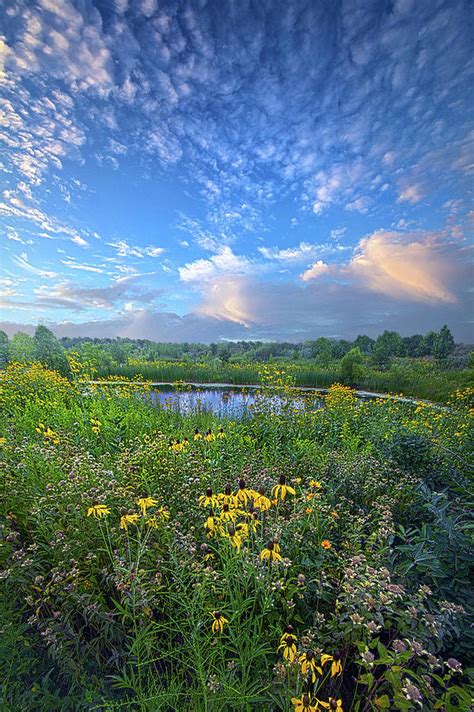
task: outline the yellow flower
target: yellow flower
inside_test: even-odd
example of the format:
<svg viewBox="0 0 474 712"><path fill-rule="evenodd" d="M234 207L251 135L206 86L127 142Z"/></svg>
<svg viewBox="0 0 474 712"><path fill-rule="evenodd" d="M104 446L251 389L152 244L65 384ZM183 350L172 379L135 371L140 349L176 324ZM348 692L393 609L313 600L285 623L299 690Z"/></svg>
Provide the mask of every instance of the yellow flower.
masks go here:
<svg viewBox="0 0 474 712"><path fill-rule="evenodd" d="M314 481L316 480L312 479L309 484L310 488L315 489L321 489L322 485L319 481Z"/></svg>
<svg viewBox="0 0 474 712"><path fill-rule="evenodd" d="M266 548L263 549L260 554L260 560L278 561L282 561L282 557L280 553L280 548L279 544L271 540L267 544Z"/></svg>
<svg viewBox="0 0 474 712"><path fill-rule="evenodd" d="M0 446L3 446L5 444L6 440L6 438L4 437L0 437Z"/></svg>
<svg viewBox="0 0 474 712"><path fill-rule="evenodd" d="M293 697L291 700L294 707L294 712L317 712L318 708L317 703L315 704L311 702L311 698L309 694L305 693L300 698Z"/></svg>
<svg viewBox="0 0 474 712"><path fill-rule="evenodd" d="M139 519L139 515L137 514L126 514L121 517L120 522L120 527L121 529L128 530L128 526L137 523Z"/></svg>
<svg viewBox="0 0 474 712"><path fill-rule="evenodd" d="M337 511L333 510L331 513L331 515L334 519L338 519L339 517L339 513L338 515Z"/></svg>
<svg viewBox="0 0 474 712"><path fill-rule="evenodd" d="M260 489L257 494L256 498L254 500L254 507L258 509L263 512L268 510L271 506L271 502L269 498L265 495L263 489Z"/></svg>
<svg viewBox="0 0 474 712"><path fill-rule="evenodd" d="M220 428L217 434L217 438L222 439L226 438L226 434L223 429L224 428Z"/></svg>
<svg viewBox="0 0 474 712"><path fill-rule="evenodd" d="M146 524L151 528L155 528L154 529L158 528L158 524L155 516L151 517L149 517L145 519Z"/></svg>
<svg viewBox="0 0 474 712"><path fill-rule="evenodd" d="M254 490L247 488L245 482L242 478L239 482L239 488L235 496L236 500L240 503L247 504L247 500L254 500L258 494Z"/></svg>
<svg viewBox="0 0 474 712"><path fill-rule="evenodd" d="M243 538L246 534L245 530L244 525L239 525L235 528L232 524L228 526L227 532L223 529L221 533L223 537L228 539L232 547L236 548L239 552L242 544Z"/></svg>
<svg viewBox="0 0 474 712"><path fill-rule="evenodd" d="M220 612L216 610L211 613L213 619L212 628L212 633L223 633L224 625L229 623L228 619L225 618Z"/></svg>
<svg viewBox="0 0 474 712"><path fill-rule="evenodd" d="M301 655L299 658L299 662L301 666L301 671L304 676L310 673L311 674L313 684L316 680L316 671L322 676L322 669L316 665L316 661L314 651L310 650Z"/></svg>
<svg viewBox="0 0 474 712"><path fill-rule="evenodd" d="M95 518L102 518L110 514L110 510L106 505L102 504L94 504L88 508L87 512L87 516L92 516Z"/></svg>
<svg viewBox="0 0 474 712"><path fill-rule="evenodd" d="M220 493L217 495L220 505L226 504L230 507L236 507L238 500L237 502L236 496L232 494L232 489L230 484L227 484L225 488L224 493Z"/></svg>
<svg viewBox="0 0 474 712"><path fill-rule="evenodd" d="M137 503L141 510L143 515L145 516L148 508L156 506L158 503L156 500L151 497L141 497L137 502Z"/></svg>
<svg viewBox="0 0 474 712"><path fill-rule="evenodd" d="M210 510L209 515L203 527L207 530L208 536L212 536L214 533L216 529L215 516L213 510Z"/></svg>
<svg viewBox="0 0 474 712"><path fill-rule="evenodd" d="M287 494L295 495L295 490L290 486L286 484L286 479L284 475L281 475L279 479L279 484L272 488L272 495L277 499L285 500Z"/></svg>
<svg viewBox="0 0 474 712"><path fill-rule="evenodd" d="M170 441L170 444L169 449L175 452L180 452L184 451L185 447L185 444L179 440L174 441L176 442Z"/></svg>
<svg viewBox="0 0 474 712"><path fill-rule="evenodd" d="M307 514L311 514L313 512L313 508L311 507L307 507L305 510L305 511Z"/></svg>
<svg viewBox="0 0 474 712"><path fill-rule="evenodd" d="M215 436L212 432L211 430L208 430L204 436L204 440L207 442L211 442L215 440Z"/></svg>
<svg viewBox="0 0 474 712"><path fill-rule="evenodd" d="M343 712L342 699L338 699L330 697L328 702L324 702L320 700L316 700L317 704L318 704L327 709L335 710L335 712Z"/></svg>
<svg viewBox="0 0 474 712"><path fill-rule="evenodd" d="M196 441L201 440L203 437L201 433L200 433L198 429L196 429L194 434L193 439Z"/></svg>
<svg viewBox="0 0 474 712"><path fill-rule="evenodd" d="M330 549L332 545L331 544L329 540L325 539L326 540L322 540L321 544L322 548L326 549L326 550Z"/></svg>
<svg viewBox="0 0 474 712"><path fill-rule="evenodd" d="M224 504L223 507L222 511L220 514L220 520L224 522L227 521L234 521L240 512L236 509L230 509L229 504Z"/></svg>
<svg viewBox="0 0 474 712"><path fill-rule="evenodd" d="M332 661L331 666L331 678L342 673L342 665L340 659L340 654L335 652L334 656L327 654L323 654L321 657L321 665L324 667L326 663Z"/></svg>
<svg viewBox="0 0 474 712"><path fill-rule="evenodd" d="M206 494L199 497L198 501L200 506L204 507L209 506L214 506L218 505L219 501L217 496L213 494L212 490L210 487L206 489Z"/></svg>
<svg viewBox="0 0 474 712"><path fill-rule="evenodd" d="M170 514L168 510L164 507L160 507L157 513L160 518L162 521L166 521L170 518Z"/></svg>
<svg viewBox="0 0 474 712"><path fill-rule="evenodd" d="M289 662L293 662L297 654L296 641L297 640L295 636L291 634L286 635L282 636L277 652L283 649L283 658Z"/></svg>

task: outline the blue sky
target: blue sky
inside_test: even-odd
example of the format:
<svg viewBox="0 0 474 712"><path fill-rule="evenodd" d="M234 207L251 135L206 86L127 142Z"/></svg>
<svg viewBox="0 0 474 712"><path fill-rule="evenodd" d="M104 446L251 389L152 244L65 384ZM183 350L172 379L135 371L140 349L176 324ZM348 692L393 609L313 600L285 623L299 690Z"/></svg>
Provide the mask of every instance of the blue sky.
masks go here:
<svg viewBox="0 0 474 712"><path fill-rule="evenodd" d="M5 0L0 30L2 185L0 201L1 262L0 289L2 327L11 332L42 321L59 335L122 336L160 340L280 339L298 341L323 335L348 338L395 329L406 335L450 325L457 340L472 341L472 193L474 162L472 16L467 1L273 0L82 0Z"/></svg>

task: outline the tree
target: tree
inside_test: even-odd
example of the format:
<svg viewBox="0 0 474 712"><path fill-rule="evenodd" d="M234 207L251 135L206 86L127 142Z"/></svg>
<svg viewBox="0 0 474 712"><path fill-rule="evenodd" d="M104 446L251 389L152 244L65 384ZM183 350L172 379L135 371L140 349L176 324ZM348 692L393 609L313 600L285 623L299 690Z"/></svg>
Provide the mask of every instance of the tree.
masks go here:
<svg viewBox="0 0 474 712"><path fill-rule="evenodd" d="M354 381L356 373L357 367L364 362L365 358L360 348L357 347L353 348L341 359L340 370L341 377L345 383L351 385Z"/></svg>
<svg viewBox="0 0 474 712"><path fill-rule="evenodd" d="M417 334L412 336L403 338L403 343L406 356L414 358L418 357L423 355L423 335Z"/></svg>
<svg viewBox="0 0 474 712"><path fill-rule="evenodd" d="M438 334L433 331L429 331L424 337L420 349L421 353L419 354L423 356L428 356L433 354L434 344Z"/></svg>
<svg viewBox="0 0 474 712"><path fill-rule="evenodd" d="M353 345L354 348L359 348L364 354L369 355L373 352L375 341L371 338L365 335L359 335L354 342Z"/></svg>
<svg viewBox="0 0 474 712"><path fill-rule="evenodd" d="M34 342L31 336L24 332L16 332L12 338L9 347L9 356L11 362L17 362L26 363L31 362L35 359L34 352Z"/></svg>
<svg viewBox="0 0 474 712"><path fill-rule="evenodd" d="M402 337L396 332L386 330L383 334L378 337L375 343L373 354L373 358L378 365L386 365L393 356L402 356L404 352Z"/></svg>
<svg viewBox="0 0 474 712"><path fill-rule="evenodd" d="M34 340L34 358L49 368L57 371L64 375L69 374L69 367L65 350L50 330L43 325L39 325L35 331Z"/></svg>
<svg viewBox="0 0 474 712"><path fill-rule="evenodd" d="M443 359L447 357L455 348L455 344L454 339L447 325L444 325L441 329L439 333L436 337L434 341L433 348L433 355L438 359Z"/></svg>
<svg viewBox="0 0 474 712"><path fill-rule="evenodd" d="M9 358L9 347L8 336L4 331L0 331L0 368L4 368L8 364Z"/></svg>

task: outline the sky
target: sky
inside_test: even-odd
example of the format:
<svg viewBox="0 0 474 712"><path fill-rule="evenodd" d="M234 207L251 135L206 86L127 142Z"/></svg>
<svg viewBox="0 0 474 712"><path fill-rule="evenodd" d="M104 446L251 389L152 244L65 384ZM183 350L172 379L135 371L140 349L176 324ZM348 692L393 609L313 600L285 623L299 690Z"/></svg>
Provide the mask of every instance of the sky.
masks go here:
<svg viewBox="0 0 474 712"><path fill-rule="evenodd" d="M437 330L446 322L459 342L474 343L472 257L474 211L472 198L474 163L472 8L466 0L79 0L4 0L0 25L0 307L0 326L10 334L43 322L59 336L125 337L167 341L213 341L243 339L303 341L321 336L353 339L359 334L377 335L388 329L407 335Z"/></svg>

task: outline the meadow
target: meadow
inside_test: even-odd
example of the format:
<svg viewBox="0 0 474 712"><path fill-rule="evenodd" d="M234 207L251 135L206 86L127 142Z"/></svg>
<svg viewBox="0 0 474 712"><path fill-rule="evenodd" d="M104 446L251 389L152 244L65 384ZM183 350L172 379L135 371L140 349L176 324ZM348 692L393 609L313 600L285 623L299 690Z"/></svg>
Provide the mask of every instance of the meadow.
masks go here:
<svg viewBox="0 0 474 712"><path fill-rule="evenodd" d="M471 710L473 640L471 590L472 558L472 389L459 389L449 398L448 407L386 400L358 401L350 387L332 384L321 409L294 410L292 398L296 374L268 365L259 370L261 388L253 413L238 420L221 420L202 410L185 416L151 402L142 373L123 383L124 374L93 385L79 360L69 355L70 380L38 363L8 365L0 374L2 413L0 436L2 467L2 592L0 657L1 709L38 711L117 710L219 712L348 710ZM271 396L276 389L284 405L275 411Z"/></svg>

